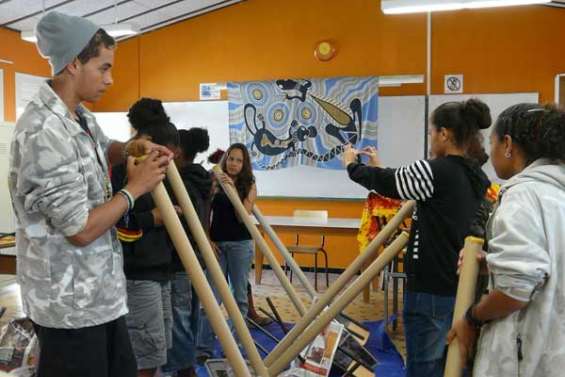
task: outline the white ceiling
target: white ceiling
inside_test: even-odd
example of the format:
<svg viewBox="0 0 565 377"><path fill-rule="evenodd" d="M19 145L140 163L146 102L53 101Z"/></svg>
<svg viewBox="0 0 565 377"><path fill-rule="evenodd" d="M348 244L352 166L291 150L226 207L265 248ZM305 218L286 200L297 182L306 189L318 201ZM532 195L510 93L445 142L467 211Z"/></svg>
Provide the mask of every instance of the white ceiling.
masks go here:
<svg viewBox="0 0 565 377"><path fill-rule="evenodd" d="M135 24L143 33L152 30L189 18L240 2L245 0L0 0L0 26L20 31L25 30L32 30L45 11L55 10L72 15L82 16L87 18L99 25L105 25L117 22Z"/></svg>

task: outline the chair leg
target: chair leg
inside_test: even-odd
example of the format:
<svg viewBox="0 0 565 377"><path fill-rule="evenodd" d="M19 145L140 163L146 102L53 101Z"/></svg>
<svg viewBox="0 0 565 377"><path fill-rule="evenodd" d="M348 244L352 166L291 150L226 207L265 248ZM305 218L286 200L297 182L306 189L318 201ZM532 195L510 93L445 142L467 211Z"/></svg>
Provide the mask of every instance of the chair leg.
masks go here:
<svg viewBox="0 0 565 377"><path fill-rule="evenodd" d="M330 287L329 286L329 275L328 268L329 270L328 261L327 251L326 253L323 249L322 252L324 256L325 260L325 266L326 284L326 288Z"/></svg>
<svg viewBox="0 0 565 377"><path fill-rule="evenodd" d="M292 283L293 277L293 272L292 268L289 268L290 272L290 283ZM291 253L291 256L294 260L294 253Z"/></svg>
<svg viewBox="0 0 565 377"><path fill-rule="evenodd" d="M384 270L383 271L383 280L384 300L383 304L384 308L384 318L385 330L388 326L388 292L389 274L388 270L389 266L386 266Z"/></svg>
<svg viewBox="0 0 565 377"><path fill-rule="evenodd" d="M397 298L398 290L398 278L394 277L393 278L393 311L395 318L393 321L392 326L392 327L395 332L397 328L398 302L398 296Z"/></svg>
<svg viewBox="0 0 565 377"><path fill-rule="evenodd" d="M317 262L317 253L314 253L314 271L315 277L314 275L315 283L315 290L318 291L318 286L317 271L317 267L318 263Z"/></svg>

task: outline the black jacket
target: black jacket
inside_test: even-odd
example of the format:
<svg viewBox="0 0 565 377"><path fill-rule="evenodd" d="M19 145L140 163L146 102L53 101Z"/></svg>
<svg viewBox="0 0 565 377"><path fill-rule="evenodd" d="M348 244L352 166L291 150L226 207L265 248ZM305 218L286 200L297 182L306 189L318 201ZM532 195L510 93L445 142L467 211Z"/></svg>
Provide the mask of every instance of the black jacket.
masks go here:
<svg viewBox="0 0 565 377"><path fill-rule="evenodd" d="M170 266L172 259L173 247L166 230L164 226L154 224L154 218L151 212L156 206L149 193L138 198L133 209L122 217L116 227L135 231L140 230L144 233L141 238L133 242L121 242L124 256L124 272L128 280L142 280L165 281L170 280ZM125 164L113 167L111 180L114 192L118 191L126 185L126 169Z"/></svg>
<svg viewBox="0 0 565 377"><path fill-rule="evenodd" d="M372 168L358 163L351 163L347 169L351 179L369 189L391 198L417 200L417 205L412 220L412 225L405 262L408 279L407 290L446 296L455 296L458 279L456 272L459 252L463 245L465 237L469 235L472 222L490 183L479 166L470 161L458 156L449 155L445 157L432 160L421 160L397 169Z"/></svg>
<svg viewBox="0 0 565 377"><path fill-rule="evenodd" d="M203 168L201 164L190 164L179 169L179 172L192 202L203 226L206 232L208 232L209 226L209 221L212 180L209 172ZM173 254L171 267L173 272L184 271L184 268L175 250ZM182 220L183 225L193 248L196 252L200 259L200 253L196 243L183 217ZM172 201L176 203L175 199Z"/></svg>

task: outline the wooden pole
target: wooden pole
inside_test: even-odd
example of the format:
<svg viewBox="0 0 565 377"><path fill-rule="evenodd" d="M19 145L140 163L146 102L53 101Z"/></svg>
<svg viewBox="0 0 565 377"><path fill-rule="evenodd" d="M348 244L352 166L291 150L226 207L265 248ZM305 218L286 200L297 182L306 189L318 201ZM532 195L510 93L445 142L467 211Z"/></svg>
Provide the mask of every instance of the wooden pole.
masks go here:
<svg viewBox="0 0 565 377"><path fill-rule="evenodd" d="M233 205L239 217L244 223L246 227L263 254L267 259L273 271L287 293L295 307L301 316L306 311L305 307L281 267L254 223L251 217L245 208L238 194L233 186L223 184L219 178L217 180ZM212 170L217 174L225 174L217 164Z"/></svg>
<svg viewBox="0 0 565 377"><path fill-rule="evenodd" d="M167 172L167 177L171 185L192 234L204 259L215 286L217 288L226 309L234 325L235 329L242 344L247 353L251 365L258 376L267 376L268 372L255 345L252 337L248 329L234 297L230 289L206 234L200 221L197 213L187 191L184 183L175 164L170 162Z"/></svg>
<svg viewBox="0 0 565 377"><path fill-rule="evenodd" d="M272 241L283 257L286 263L297 277L312 300L317 296L316 291L302 270L298 265L286 247L281 241L273 229L264 217L257 205L253 206L253 212L257 220Z"/></svg>
<svg viewBox="0 0 565 377"><path fill-rule="evenodd" d="M464 317L466 311L474 302L476 290L476 286L479 270L479 264L477 256L481 252L484 240L480 238L470 236L465 239L465 243L463 251L463 263L461 268L456 297L453 319L453 323ZM461 357L458 338L456 338L449 344L445 369L444 373L444 377L461 377L465 361Z"/></svg>
<svg viewBox="0 0 565 377"><path fill-rule="evenodd" d="M409 238L408 233L402 232L356 280L344 290L342 294L314 321L310 324L307 328L272 364L269 368L269 373L273 376L277 375L324 329L350 302L354 300L357 296L392 260L405 246Z"/></svg>
<svg viewBox="0 0 565 377"><path fill-rule="evenodd" d="M415 205L415 201L408 201L400 208L398 212L377 235L369 244L362 254L357 257L352 263L326 291L323 295L319 296L302 318L264 360L268 368L273 362L279 358L283 351L285 351L308 326L326 307L333 299L350 281L361 269L368 261L372 261L374 257L378 252L380 247L392 234L401 225L402 221L412 213Z"/></svg>
<svg viewBox="0 0 565 377"><path fill-rule="evenodd" d="M222 313L221 309L214 296L211 289L193 249L183 228L179 218L164 186L161 181L151 194L161 214L165 226L182 262L200 299L214 331L218 336L224 350L225 354L237 376L247 377L251 376L250 372L244 359L239 351L237 344Z"/></svg>

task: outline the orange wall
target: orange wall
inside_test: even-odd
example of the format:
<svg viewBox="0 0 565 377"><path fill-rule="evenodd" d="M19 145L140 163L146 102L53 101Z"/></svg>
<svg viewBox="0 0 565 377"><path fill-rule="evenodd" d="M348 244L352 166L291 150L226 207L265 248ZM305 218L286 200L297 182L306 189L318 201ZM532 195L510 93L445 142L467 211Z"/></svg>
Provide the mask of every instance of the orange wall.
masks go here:
<svg viewBox="0 0 565 377"><path fill-rule="evenodd" d="M198 100L198 83L236 80L256 80L286 77L319 77L357 75L424 74L426 66L426 19L425 15L383 16L378 0L247 0L242 3L121 42L117 51L114 73L115 85L95 107L95 111L124 111L141 96L152 96L168 101ZM494 10L469 11L433 14L432 90L435 95L443 92L443 75L450 73L464 73L466 93L540 92L542 101L553 101L553 79L555 74L565 72L565 51L562 40L565 33L565 10L540 6L529 6ZM16 33L0 29L0 57L17 62L12 66L0 65L5 70L6 82L5 104L7 119L14 119L13 71L44 75L49 73L47 64L38 56L33 45L21 42ZM363 203L359 201L283 200L264 199L258 202L265 214L290 214L294 208L328 209L332 217L360 217ZM358 252L355 236L334 232L329 237L330 264L336 268L346 266ZM332 39L338 48L337 56L329 62L322 63L313 58L313 48L322 39ZM425 85L409 85L401 88L383 88L382 95L425 94ZM291 242L291 232L281 232L283 240Z"/></svg>
<svg viewBox="0 0 565 377"><path fill-rule="evenodd" d="M15 72L44 76L50 76L50 68L47 62L38 53L34 44L22 41L18 33L4 28L0 28L0 59L8 60L13 62L13 64L0 63L0 67L4 72L4 109L6 121L15 122Z"/></svg>

